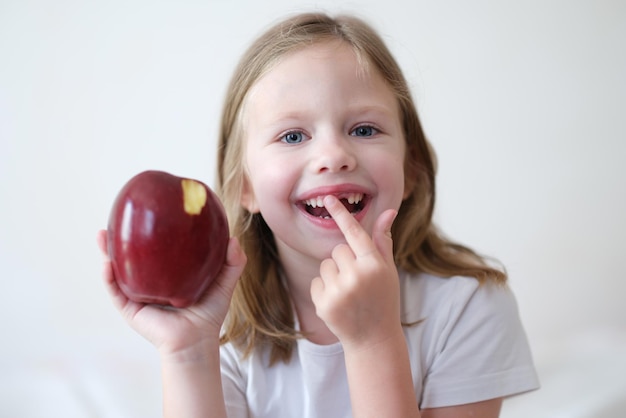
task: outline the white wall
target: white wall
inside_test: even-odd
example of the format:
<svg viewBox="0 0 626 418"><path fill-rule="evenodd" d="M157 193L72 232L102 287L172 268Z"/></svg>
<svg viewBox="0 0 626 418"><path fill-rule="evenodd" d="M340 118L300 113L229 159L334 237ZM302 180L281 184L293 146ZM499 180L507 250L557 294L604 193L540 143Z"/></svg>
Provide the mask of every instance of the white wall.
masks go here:
<svg viewBox="0 0 626 418"><path fill-rule="evenodd" d="M516 400L518 408L541 401L558 409L558 378L553 378L555 363L594 389L585 372L562 362L563 358L598 360L626 346L626 278L620 262L626 228L626 82L626 3L618 0L493 2L376 0L362 1L140 1L2 0L0 4L0 261L2 302L0 321L0 415L38 416L44 404L65 416L139 416L158 413L160 390L157 358L151 346L129 330L111 306L99 279L100 259L94 240L97 229L105 227L111 202L124 181L141 170L157 168L213 183L217 124L222 97L234 64L251 39L277 17L316 6L332 12L353 11L371 21L381 32L400 61L413 88L424 126L438 153L440 164L437 220L451 236L506 263L548 395L535 394Z"/></svg>

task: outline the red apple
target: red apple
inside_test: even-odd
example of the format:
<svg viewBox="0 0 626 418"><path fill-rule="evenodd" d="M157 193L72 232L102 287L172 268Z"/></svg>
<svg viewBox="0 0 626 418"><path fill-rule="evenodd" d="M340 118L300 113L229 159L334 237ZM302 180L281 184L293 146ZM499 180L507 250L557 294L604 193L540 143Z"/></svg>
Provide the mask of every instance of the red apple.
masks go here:
<svg viewBox="0 0 626 418"><path fill-rule="evenodd" d="M108 227L108 251L117 283L126 296L133 301L181 307L186 307L196 302L219 272L224 263L229 237L228 223L223 206L213 191L201 181L178 177L162 171L145 171L130 179L120 191L111 210Z"/></svg>

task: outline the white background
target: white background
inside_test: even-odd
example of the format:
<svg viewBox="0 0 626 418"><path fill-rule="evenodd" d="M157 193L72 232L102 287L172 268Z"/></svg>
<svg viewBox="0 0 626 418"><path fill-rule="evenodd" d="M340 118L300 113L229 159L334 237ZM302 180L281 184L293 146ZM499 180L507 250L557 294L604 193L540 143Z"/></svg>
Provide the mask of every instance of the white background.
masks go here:
<svg viewBox="0 0 626 418"><path fill-rule="evenodd" d="M0 412L0 416L137 417L160 415L160 380L156 350L126 326L111 304L100 280L100 257L95 242L96 231L106 226L109 209L118 190L131 176L146 169L160 169L214 183L217 124L227 81L242 51L261 30L286 13L316 9L357 13L377 27L402 65L413 90L427 135L433 142L439 158L437 221L450 236L505 263L537 361L544 389L509 401L502 416L567 417L613 417L610 408L626 407L626 281L623 258L626 227L626 2L617 0L447 1L401 0L335 1L140 1L0 0Z"/></svg>

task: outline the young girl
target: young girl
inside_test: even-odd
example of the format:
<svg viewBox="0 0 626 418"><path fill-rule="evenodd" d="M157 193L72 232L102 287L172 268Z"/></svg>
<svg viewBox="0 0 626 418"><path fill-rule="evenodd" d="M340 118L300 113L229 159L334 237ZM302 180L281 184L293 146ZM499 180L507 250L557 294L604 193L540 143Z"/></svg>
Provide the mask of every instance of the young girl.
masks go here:
<svg viewBox="0 0 626 418"><path fill-rule="evenodd" d="M104 275L114 302L129 323L156 346L161 356L165 415L171 417L320 417L498 417L503 398L539 387L524 331L504 273L492 267L469 248L447 241L431 222L435 200L435 157L424 135L406 81L380 37L363 21L345 16L334 19L322 14L302 14L278 23L259 38L244 55L229 86L221 127L217 189L228 212L232 235L223 271L200 302L187 309L169 309L130 302L119 290L107 259ZM106 248L106 235L100 232L100 248Z"/></svg>

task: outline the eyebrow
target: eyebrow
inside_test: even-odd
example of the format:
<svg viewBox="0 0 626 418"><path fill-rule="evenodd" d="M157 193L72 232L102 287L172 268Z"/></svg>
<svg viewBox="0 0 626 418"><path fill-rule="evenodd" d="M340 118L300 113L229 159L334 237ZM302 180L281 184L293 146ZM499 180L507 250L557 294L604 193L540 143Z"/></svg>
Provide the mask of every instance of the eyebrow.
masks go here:
<svg viewBox="0 0 626 418"><path fill-rule="evenodd" d="M362 106L356 105L353 109L350 105L348 108L351 113L353 111L361 113L376 113L383 114L387 116L393 116L393 114L397 109L391 110L388 106L374 105L366 105Z"/></svg>

